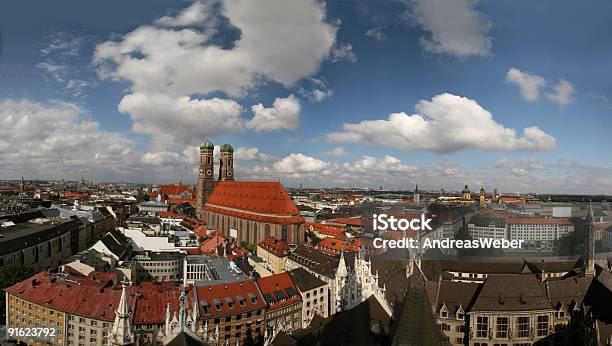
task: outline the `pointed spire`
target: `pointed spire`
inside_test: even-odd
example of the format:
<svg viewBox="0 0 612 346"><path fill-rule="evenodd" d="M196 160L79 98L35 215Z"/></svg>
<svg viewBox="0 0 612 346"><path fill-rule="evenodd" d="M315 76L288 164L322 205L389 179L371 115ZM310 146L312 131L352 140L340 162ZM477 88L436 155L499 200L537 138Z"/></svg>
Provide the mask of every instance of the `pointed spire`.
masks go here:
<svg viewBox="0 0 612 346"><path fill-rule="evenodd" d="M122 284L122 291L119 303L116 312L116 314L112 329L109 335L109 345L128 345L133 344L134 337L131 316L132 314L129 308L128 303L126 284L126 280Z"/></svg>
<svg viewBox="0 0 612 346"><path fill-rule="evenodd" d="M186 296L184 291L181 291L179 299L179 323L180 329L181 331L185 331L186 322L185 311L185 298Z"/></svg>
<svg viewBox="0 0 612 346"><path fill-rule="evenodd" d="M336 276L342 278L347 278L348 276L348 272L344 258L344 251L341 251L341 253L338 267L337 271Z"/></svg>

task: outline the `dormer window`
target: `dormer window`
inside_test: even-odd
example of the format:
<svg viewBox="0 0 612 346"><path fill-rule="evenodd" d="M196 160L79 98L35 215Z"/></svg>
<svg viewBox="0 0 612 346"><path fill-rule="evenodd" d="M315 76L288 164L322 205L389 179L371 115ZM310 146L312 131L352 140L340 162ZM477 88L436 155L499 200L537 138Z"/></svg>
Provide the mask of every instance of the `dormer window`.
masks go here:
<svg viewBox="0 0 612 346"><path fill-rule="evenodd" d="M443 318L447 318L448 316L448 310L445 304L445 302L440 309L440 317Z"/></svg>

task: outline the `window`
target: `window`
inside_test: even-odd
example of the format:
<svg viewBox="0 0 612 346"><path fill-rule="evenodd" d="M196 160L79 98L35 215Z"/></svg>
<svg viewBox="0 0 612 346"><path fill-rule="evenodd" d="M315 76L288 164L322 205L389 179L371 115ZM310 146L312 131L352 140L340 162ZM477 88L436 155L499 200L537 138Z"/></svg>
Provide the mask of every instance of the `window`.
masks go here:
<svg viewBox="0 0 612 346"><path fill-rule="evenodd" d="M520 338L525 338L529 336L529 317L527 316L522 316L517 318L517 324L516 322L517 330L517 336Z"/></svg>
<svg viewBox="0 0 612 346"><path fill-rule="evenodd" d="M480 338L484 338L487 337L488 331L488 317L482 316L478 316L477 319L477 326L476 336Z"/></svg>
<svg viewBox="0 0 612 346"><path fill-rule="evenodd" d="M506 338L508 337L508 333L509 321L508 317L498 317L496 321L496 337L499 338Z"/></svg>
<svg viewBox="0 0 612 346"><path fill-rule="evenodd" d="M549 324L548 319L548 315L542 315L537 317L537 335L539 336L543 336L548 335Z"/></svg>

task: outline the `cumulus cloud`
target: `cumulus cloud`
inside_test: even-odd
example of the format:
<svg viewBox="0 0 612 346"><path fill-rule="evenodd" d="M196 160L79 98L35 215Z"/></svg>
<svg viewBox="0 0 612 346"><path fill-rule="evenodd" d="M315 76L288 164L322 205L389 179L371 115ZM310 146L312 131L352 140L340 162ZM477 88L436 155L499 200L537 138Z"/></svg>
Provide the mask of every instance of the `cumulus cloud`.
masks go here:
<svg viewBox="0 0 612 346"><path fill-rule="evenodd" d="M274 163L272 167L274 172L285 174L305 173L309 173L318 172L328 167L328 163L318 159L305 155L301 153L293 153Z"/></svg>
<svg viewBox="0 0 612 346"><path fill-rule="evenodd" d="M257 161L268 162L277 160L278 158L272 155L267 154L260 152L257 147L251 147L249 148L245 147L241 147L234 150L234 156L233 156L235 160L250 161Z"/></svg>
<svg viewBox="0 0 612 346"><path fill-rule="evenodd" d="M196 1L175 16L164 16L156 20L155 23L162 26L177 27L196 25L200 24L208 18L207 15L212 9L213 1L206 2L200 1Z"/></svg>
<svg viewBox="0 0 612 346"><path fill-rule="evenodd" d="M335 43L337 28L326 21L325 7L316 0L285 1L281 0L264 0L255 2L247 0L224 0L220 12L209 14L225 17L232 26L240 30L240 36L229 49L210 43L211 37L217 32L191 27L173 27L177 24L190 25L208 15L205 11L208 7L197 3L190 6L173 18L164 17L157 22L171 27L143 25L125 35L118 41L107 41L97 46L94 57L102 77L131 81L133 91L150 92L165 92L180 96L221 91L234 96L240 95L258 85L262 79L273 81L289 86L301 78L315 73L323 59L327 57Z"/></svg>
<svg viewBox="0 0 612 346"><path fill-rule="evenodd" d="M410 7L405 16L412 24L429 33L427 37L420 37L420 44L426 52L447 54L459 57L480 56L489 56L492 45L492 41L488 34L491 27L490 21L480 12L475 9L477 1L473 0L407 0Z"/></svg>
<svg viewBox="0 0 612 346"><path fill-rule="evenodd" d="M341 147L335 147L333 150L325 152L324 153L325 156L334 157L343 157L351 155L345 150Z"/></svg>
<svg viewBox="0 0 612 346"><path fill-rule="evenodd" d="M243 120L241 116L242 106L233 100L216 98L208 99L197 99L186 96L180 97L175 97L164 94L152 94L139 92L124 96L118 105L119 111L129 114L133 122L133 130L137 133L153 135L153 142L162 146L177 142L184 145L210 135L225 132L238 130L242 128Z"/></svg>
<svg viewBox="0 0 612 346"><path fill-rule="evenodd" d="M561 106L565 106L571 102L574 89L572 84L566 80L561 79L558 84L554 88L554 92L550 93L546 95L549 100L558 104Z"/></svg>
<svg viewBox="0 0 612 346"><path fill-rule="evenodd" d="M540 76L523 71L513 67L507 71L506 78L506 82L517 85L519 87L522 98L528 101L535 101L539 99L541 89L546 86L546 82L544 78Z"/></svg>
<svg viewBox="0 0 612 346"><path fill-rule="evenodd" d="M500 151L528 151L551 150L556 147L556 139L535 126L523 129L522 137L518 135L515 129L507 128L495 121L491 113L481 106L476 101L466 98L446 93L432 97L431 101L421 100L415 107L417 113L410 115L403 112L390 114L388 119L376 120L365 120L358 123L345 123L341 132L328 133L327 137L331 142L340 143L359 143L380 145L402 149L417 149L448 153L466 149L476 149Z"/></svg>
<svg viewBox="0 0 612 346"><path fill-rule="evenodd" d="M133 127L136 132L159 136L153 140L178 146L213 133L217 135L230 131L253 130L258 131L293 130L299 125L299 103L296 97L278 98L270 109L258 104L252 107L253 119L239 118L242 108L234 99L244 97L266 82L276 82L290 89L298 80L315 75L323 59L351 58L350 45L336 43L338 27L327 20L325 6L317 0L301 0L289 2L281 0L264 0L255 2L246 0L205 1L196 1L178 13L159 18L150 25L140 26L116 40L109 40L96 46L93 61L101 78L129 82L131 92L120 101L119 110L130 115L134 123ZM309 98L318 102L331 95L331 91L321 88L309 92ZM210 98L210 93L217 93L218 98ZM235 38L228 32L238 32Z"/></svg>
<svg viewBox="0 0 612 346"><path fill-rule="evenodd" d="M285 98L276 98L272 107L268 108L264 107L264 105L260 103L251 107L254 117L245 124L246 128L258 131L274 131L283 129L290 130L295 130L299 125L300 104L296 97L292 94Z"/></svg>
<svg viewBox="0 0 612 346"><path fill-rule="evenodd" d="M109 174L104 177L114 176L129 171L131 162L137 160L138 156L132 141L120 134L103 130L98 122L88 119L86 110L76 104L56 101L48 103L41 103L26 99L19 100L5 99L0 102L0 164L3 168L3 173L7 175L14 173L21 176L25 171L30 175L44 177L81 174Z"/></svg>

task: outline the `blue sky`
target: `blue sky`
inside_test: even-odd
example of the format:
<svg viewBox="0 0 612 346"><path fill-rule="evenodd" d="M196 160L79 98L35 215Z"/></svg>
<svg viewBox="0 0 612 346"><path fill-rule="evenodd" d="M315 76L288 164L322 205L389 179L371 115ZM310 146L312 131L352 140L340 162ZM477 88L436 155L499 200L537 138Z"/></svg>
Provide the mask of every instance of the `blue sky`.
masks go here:
<svg viewBox="0 0 612 346"><path fill-rule="evenodd" d="M612 57L610 2L528 1L503 2L462 0L338 1L225 0L221 1L109 1L104 3L11 1L0 3L0 136L0 163L4 166L0 178L81 178L146 182L193 181L198 143L208 137L218 144L230 142L236 150L237 178L263 180L280 178L288 185L411 188L416 183L427 189L460 190L464 184L489 190L495 187L505 192L612 193L612 139L612 85L609 80Z"/></svg>

